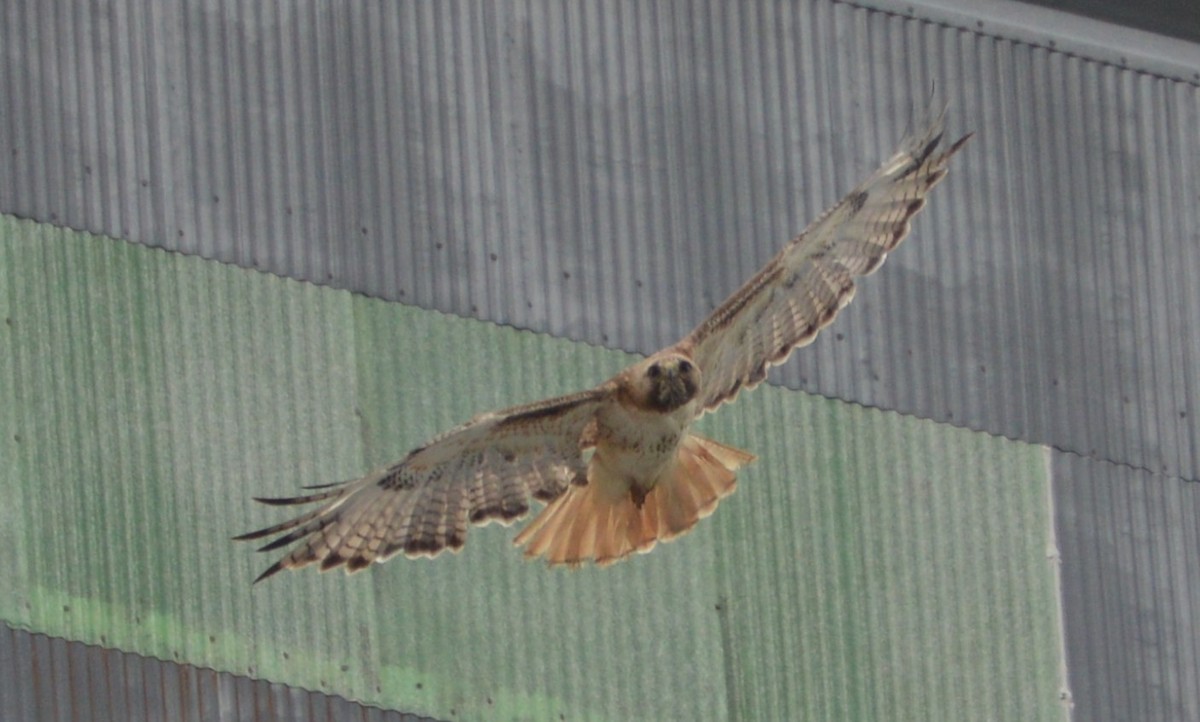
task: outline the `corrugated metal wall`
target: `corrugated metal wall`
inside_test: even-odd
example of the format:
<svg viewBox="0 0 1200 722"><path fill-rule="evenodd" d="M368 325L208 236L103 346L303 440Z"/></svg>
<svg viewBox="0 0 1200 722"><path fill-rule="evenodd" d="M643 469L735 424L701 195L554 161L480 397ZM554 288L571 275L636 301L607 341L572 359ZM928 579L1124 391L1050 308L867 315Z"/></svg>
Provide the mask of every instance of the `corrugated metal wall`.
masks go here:
<svg viewBox="0 0 1200 722"><path fill-rule="evenodd" d="M1067 577L1063 590L1069 666L1077 720L1200 720L1200 486L1069 454L1056 454L1053 467L1059 544Z"/></svg>
<svg viewBox="0 0 1200 722"><path fill-rule="evenodd" d="M894 257L888 274L863 288L833 343L820 344L777 375L788 386L1028 440L1188 479L1200 478L1196 399L1200 346L1200 294L1188 271L1200 264L1200 137L1200 88L965 29L824 0L800 3L558 3L345 5L217 3L142 8L141 3L81 4L68 14L49 4L19 4L9 10L4 126L11 165L0 185L0 207L12 212L384 297L644 353L673 341L888 152L934 85L951 104L951 130L979 132L921 224L921 240Z"/></svg>
<svg viewBox="0 0 1200 722"><path fill-rule="evenodd" d="M1063 552L1068 640L1077 690L1110 689L1109 679L1136 679L1125 696L1076 695L1081 719L1170 719L1173 709L1195 710L1200 692L1183 682L1160 687L1139 671L1190 662L1125 629L1129 619L1150 620L1168 638L1189 638L1200 601L1176 590L1169 605L1155 591L1174 589L1197 565L1176 529L1196 526L1196 508L1170 506L1200 474L1200 282L1200 84L1138 70L1138 57L1113 65L1012 33L921 20L921 7L897 4L898 15L835 2L759 3L270 4L225 2L166 5L131 0L111 3L5 3L0 80L0 210L402 301L628 350L649 352L687 329L791 235L888 152L933 83L951 105L951 131L979 131L905 246L866 284L833 330L775 377L796 388L1053 446L1108 465L1095 484L1159 485L1144 503L1150 527L1171 541L1139 553L1176 560L1147 577L1131 577L1080 545ZM1087 504L1091 478L1067 460L1054 467L1069 480L1056 489L1063 538L1106 527L1110 520Z"/></svg>
<svg viewBox="0 0 1200 722"><path fill-rule="evenodd" d="M249 499L363 474L473 413L599 383L631 360L626 354L361 296L125 242L0 216L0 295L6 304L0 332L0 430L0 486L6 493L0 543L15 553L0 556L0 618L19 628L317 690L440 719L882 719L924 722L970 707L1007 719L1062 720L1058 589L1050 559L1050 482L1043 448L779 388L762 388L703 421L702 432L760 455L739 477L743 490L684 539L609 569L553 570L523 561L502 526L472 530L463 553L432 562L399 560L353 578L307 570L249 584L268 561L229 537L279 516Z"/></svg>
<svg viewBox="0 0 1200 722"><path fill-rule="evenodd" d="M338 697L128 653L23 631L0 623L0 710L6 720L49 721L109 720L116 722L225 722L232 720L251 722L434 722L428 718L371 708Z"/></svg>

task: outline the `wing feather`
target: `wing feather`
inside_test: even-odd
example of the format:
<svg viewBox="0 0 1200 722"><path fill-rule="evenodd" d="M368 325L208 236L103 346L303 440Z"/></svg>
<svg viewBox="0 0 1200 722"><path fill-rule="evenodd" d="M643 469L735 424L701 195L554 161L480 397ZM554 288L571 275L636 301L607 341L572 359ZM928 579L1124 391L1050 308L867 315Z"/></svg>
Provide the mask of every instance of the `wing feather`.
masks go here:
<svg viewBox="0 0 1200 722"><path fill-rule="evenodd" d="M698 408L706 412L734 399L741 388L752 388L765 379L768 367L785 362L791 351L810 342L854 296L856 278L872 273L909 232L911 218L923 208L928 192L945 176L948 161L971 136L967 135L942 150L944 110L924 128L901 143L899 150L870 177L808 227L674 348L691 356L703 372Z"/></svg>
<svg viewBox="0 0 1200 722"><path fill-rule="evenodd" d="M508 523L527 514L531 497L546 501L560 496L571 482L586 479L585 451L592 443L595 411L612 398L613 386L606 384L592 390L486 414L438 436L408 454L403 460L358 479L338 484L312 495L257 500L274 506L322 503L319 507L287 521L236 537L242 541L281 535L259 549L270 552L294 544L283 558L268 568L256 581L262 580L282 570L318 563L323 571L343 565L353 572L402 552L409 556L435 556L446 549L457 550L463 545L469 524Z"/></svg>

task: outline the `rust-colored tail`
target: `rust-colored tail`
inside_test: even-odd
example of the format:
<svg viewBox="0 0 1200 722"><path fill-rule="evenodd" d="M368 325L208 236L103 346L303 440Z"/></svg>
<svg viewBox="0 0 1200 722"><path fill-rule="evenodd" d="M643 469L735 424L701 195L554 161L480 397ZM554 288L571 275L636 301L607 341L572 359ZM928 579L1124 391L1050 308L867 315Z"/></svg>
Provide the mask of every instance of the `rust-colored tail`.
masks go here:
<svg viewBox="0 0 1200 722"><path fill-rule="evenodd" d="M701 519L712 513L721 499L733 492L737 483L733 471L756 458L752 454L690 433L681 441L675 465L663 473L640 507L635 504L626 484L616 480L595 477L606 472L595 464L589 468L589 484L571 486L565 493L546 506L514 539L515 545L525 545L525 555L530 558L544 556L549 564L578 565L591 560L603 567L637 552L646 553L659 541L668 541L688 531Z"/></svg>

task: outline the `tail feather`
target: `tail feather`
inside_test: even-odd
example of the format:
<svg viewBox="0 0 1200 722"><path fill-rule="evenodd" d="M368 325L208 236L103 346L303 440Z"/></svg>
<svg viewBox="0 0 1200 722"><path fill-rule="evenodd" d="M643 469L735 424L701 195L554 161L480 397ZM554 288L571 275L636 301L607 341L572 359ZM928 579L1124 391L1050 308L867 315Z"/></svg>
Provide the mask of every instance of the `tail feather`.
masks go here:
<svg viewBox="0 0 1200 722"><path fill-rule="evenodd" d="M548 563L576 566L589 561L603 566L637 553L649 551L659 541L669 541L687 532L701 519L712 513L721 499L733 492L736 486L735 470L755 459L750 453L695 435L687 435L681 443L675 464L662 475L638 507L629 493L613 494L613 488L624 488L613 480L590 477L605 472L595 467L589 470L589 484L571 486L565 493L550 503L515 537L514 544L525 546L526 557L545 557Z"/></svg>

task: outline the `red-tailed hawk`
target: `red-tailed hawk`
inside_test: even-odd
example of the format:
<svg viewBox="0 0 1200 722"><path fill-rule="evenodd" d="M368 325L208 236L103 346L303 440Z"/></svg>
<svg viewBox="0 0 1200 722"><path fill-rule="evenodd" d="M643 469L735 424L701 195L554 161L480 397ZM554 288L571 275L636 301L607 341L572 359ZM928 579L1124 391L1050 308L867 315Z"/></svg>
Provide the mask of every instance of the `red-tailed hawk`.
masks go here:
<svg viewBox="0 0 1200 722"><path fill-rule="evenodd" d="M291 498L257 499L270 505L320 504L294 519L237 537L240 541L281 534L259 551L293 547L255 581L286 569L318 564L323 571L343 565L351 573L401 552L410 557L431 556L462 548L470 524L510 523L527 515L532 497L546 506L514 539L528 557L543 557L551 564L611 563L685 533L735 489L735 470L754 459L752 454L696 435L688 429L697 418L764 380L768 367L784 362L794 348L808 344L854 296L854 278L873 272L908 233L912 217L920 211L931 188L943 178L949 158L967 141L969 134L943 149L943 113L904 141L897 152L870 177L808 227L681 341L631 366L591 390L480 415L412 450L402 460L359 479L323 487L317 493Z"/></svg>

